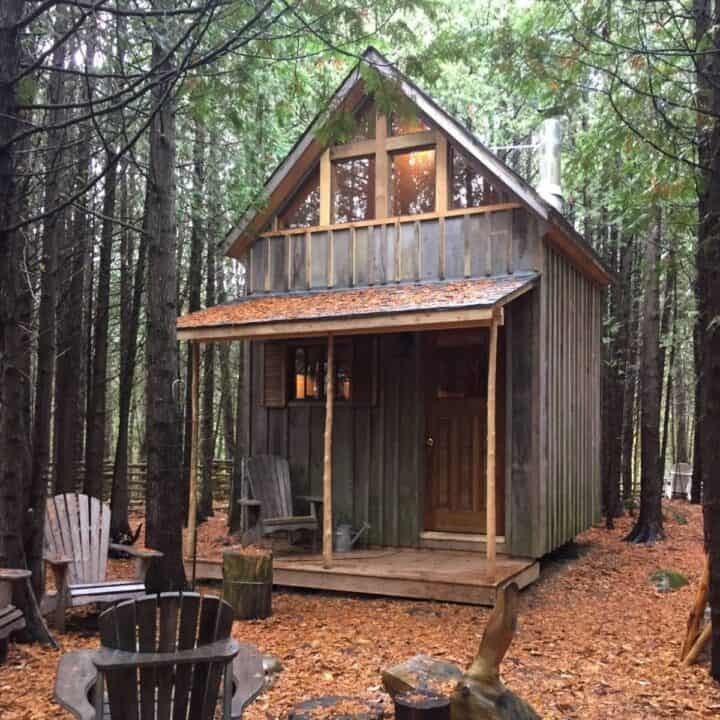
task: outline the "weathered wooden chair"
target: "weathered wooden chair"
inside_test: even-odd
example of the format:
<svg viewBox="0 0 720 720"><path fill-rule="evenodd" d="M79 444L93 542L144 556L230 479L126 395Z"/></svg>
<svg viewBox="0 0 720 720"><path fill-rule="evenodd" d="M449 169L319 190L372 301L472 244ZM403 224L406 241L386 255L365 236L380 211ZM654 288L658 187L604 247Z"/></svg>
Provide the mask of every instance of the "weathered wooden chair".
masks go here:
<svg viewBox="0 0 720 720"><path fill-rule="evenodd" d="M149 563L153 558L162 557L162 553L152 550L139 550L130 546L109 544L110 522L110 507L94 497L75 493L69 493L49 498L47 502L44 535L44 556L54 572L56 591L47 593L48 606L54 600L56 627L63 632L66 608L84 606L96 603L113 603L145 594L145 577ZM130 554L135 560L136 580L107 581L106 574L108 552L110 548Z"/></svg>
<svg viewBox="0 0 720 720"><path fill-rule="evenodd" d="M26 624L23 614L20 610L11 604L12 596L12 586L14 582L26 581L31 575L30 571L19 569L0 569L0 664L6 660L10 634L25 628Z"/></svg>
<svg viewBox="0 0 720 720"><path fill-rule="evenodd" d="M223 720L241 717L244 709L264 687L264 674L261 655L256 648L230 639L234 612L229 604L215 596L201 596L196 593L165 593L122 602L101 614L99 622L102 647L98 650L75 651L62 657L59 664L54 693L56 701L80 720L147 720L156 718L160 720L213 720L220 699Z"/></svg>
<svg viewBox="0 0 720 720"><path fill-rule="evenodd" d="M255 508L258 512L256 531L258 539L279 532L288 532L291 540L294 532L300 530L310 530L313 534L313 545L315 545L319 528L319 519L317 507L322 503L322 497L300 495L299 499L309 502L310 515L294 515L289 464L285 458L268 455L257 455L243 458L241 497L238 501L243 510L242 528L245 535L249 536L248 510Z"/></svg>

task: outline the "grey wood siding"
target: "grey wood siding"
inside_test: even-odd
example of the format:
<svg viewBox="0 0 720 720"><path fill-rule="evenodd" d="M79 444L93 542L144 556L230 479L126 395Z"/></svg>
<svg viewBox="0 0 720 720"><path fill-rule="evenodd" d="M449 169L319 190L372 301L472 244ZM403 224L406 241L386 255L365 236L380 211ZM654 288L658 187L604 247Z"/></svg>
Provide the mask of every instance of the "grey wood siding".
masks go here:
<svg viewBox="0 0 720 720"><path fill-rule="evenodd" d="M371 524L369 539L372 544L399 546L414 546L418 544L422 511L422 489L424 485L424 414L422 397L420 341L417 334L378 335L378 385L377 402L373 405L335 404L333 442L333 515L335 522L350 521L358 528L364 520ZM262 376L264 343L252 342L250 356L250 450L252 454L269 453L287 457L290 464L293 496L322 494L323 437L325 412L322 403L291 403L281 408L263 406L262 398Z"/></svg>
<svg viewBox="0 0 720 720"><path fill-rule="evenodd" d="M537 219L522 207L486 213L473 213L409 222L378 221L376 225L319 230L258 238L251 247L249 255L248 293L314 290L331 287L348 287L424 280L453 279L540 269L540 242Z"/></svg>
<svg viewBox="0 0 720 720"><path fill-rule="evenodd" d="M506 444L506 493L505 542L507 553L524 556L538 556L542 554L540 532L541 526L542 488L539 475L540 457L540 397L540 347L539 322L541 293L539 289L535 289L510 303L505 309L506 359L506 436L509 440Z"/></svg>
<svg viewBox="0 0 720 720"><path fill-rule="evenodd" d="M541 282L543 306L541 312L542 354L541 381L544 385L541 394L542 411L540 439L542 444L541 475L544 488L535 554L539 555L558 547L592 525L600 516L599 408L601 319L602 290L584 276L564 257L548 246L545 253L545 264Z"/></svg>

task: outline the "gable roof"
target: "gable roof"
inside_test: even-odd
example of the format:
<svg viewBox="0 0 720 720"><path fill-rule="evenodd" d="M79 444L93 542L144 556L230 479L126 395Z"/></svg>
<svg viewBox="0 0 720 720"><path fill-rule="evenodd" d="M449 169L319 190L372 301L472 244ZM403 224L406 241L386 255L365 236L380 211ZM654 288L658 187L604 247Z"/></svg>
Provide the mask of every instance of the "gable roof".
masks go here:
<svg viewBox="0 0 720 720"><path fill-rule="evenodd" d="M607 285L611 277L603 262L567 219L549 203L527 182L493 153L471 132L403 74L375 48L370 46L363 53L360 60L341 84L331 99L330 107L334 109L347 108L352 109L364 95L360 69L362 62L371 66L384 77L395 82L400 91L409 99L428 120L447 134L451 141L484 166L536 215L550 225L549 237L559 249L584 265L597 281ZM247 245L261 229L258 224L263 225L288 193L295 189L306 173L293 177L293 171L303 157L318 158L324 149L315 137L324 122L324 113L318 113L306 131L298 140L285 158L269 177L263 188L264 194L271 199L270 205L263 211L250 208L239 222L227 235L224 245L225 253L238 258ZM282 189L283 197L272 203L272 195Z"/></svg>

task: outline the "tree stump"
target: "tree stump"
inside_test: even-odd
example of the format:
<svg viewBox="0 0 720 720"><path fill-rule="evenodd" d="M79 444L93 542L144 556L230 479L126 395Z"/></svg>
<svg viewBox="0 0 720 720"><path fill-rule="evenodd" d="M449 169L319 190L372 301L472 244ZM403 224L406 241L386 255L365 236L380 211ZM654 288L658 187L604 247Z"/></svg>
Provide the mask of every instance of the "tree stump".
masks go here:
<svg viewBox="0 0 720 720"><path fill-rule="evenodd" d="M450 720L450 703L449 698L432 692L420 690L416 690L398 694L394 698L396 720Z"/></svg>
<svg viewBox="0 0 720 720"><path fill-rule="evenodd" d="M289 712L288 720L383 720L383 710L381 705L363 699L344 696L328 696L309 700L297 705Z"/></svg>
<svg viewBox="0 0 720 720"><path fill-rule="evenodd" d="M233 607L236 619L259 619L269 617L272 611L272 551L259 548L243 548L239 550L228 550L223 555L223 598Z"/></svg>

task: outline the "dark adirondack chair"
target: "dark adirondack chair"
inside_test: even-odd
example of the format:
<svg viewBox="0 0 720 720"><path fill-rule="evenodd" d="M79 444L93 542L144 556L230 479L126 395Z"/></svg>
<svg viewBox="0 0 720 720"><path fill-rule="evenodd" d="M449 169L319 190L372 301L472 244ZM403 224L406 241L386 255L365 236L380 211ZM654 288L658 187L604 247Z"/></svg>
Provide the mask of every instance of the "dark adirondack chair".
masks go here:
<svg viewBox="0 0 720 720"><path fill-rule="evenodd" d="M52 606L54 602L56 627L63 632L66 607L84 606L96 603L112 603L145 595L145 575L150 561L156 557L162 557L162 553L152 550L139 550L130 546L109 544L110 522L110 507L94 497L76 493L68 493L49 498L46 507L46 518L44 534L44 558L52 566L57 592L46 595ZM136 577L132 580L110 581L105 578L109 548L124 552L134 557L136 564Z"/></svg>
<svg viewBox="0 0 720 720"><path fill-rule="evenodd" d="M101 614L99 623L102 647L98 650L72 652L62 657L59 664L54 696L57 702L81 720L187 720L213 720L220 703L223 719L240 718L245 707L264 687L264 675L261 656L256 648L230 638L234 612L229 604L215 596L201 596L195 593L165 593L122 602Z"/></svg>
<svg viewBox="0 0 720 720"><path fill-rule="evenodd" d="M288 532L291 539L294 532L300 530L310 530L313 534L313 542L315 546L319 525L318 507L322 502L322 497L301 495L299 499L309 502L309 515L294 515L291 490L289 464L285 458L269 455L259 455L243 458L242 477L242 495L239 502L243 510L243 530L247 533L249 529L248 518L248 509L256 509L258 513L256 532L260 538L279 532Z"/></svg>
<svg viewBox="0 0 720 720"><path fill-rule="evenodd" d="M19 569L0 569L0 663L4 662L7 656L9 639L12 633L25 628L26 624L25 619L21 611L11 604L13 583L25 581L31 576L30 571Z"/></svg>

